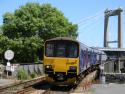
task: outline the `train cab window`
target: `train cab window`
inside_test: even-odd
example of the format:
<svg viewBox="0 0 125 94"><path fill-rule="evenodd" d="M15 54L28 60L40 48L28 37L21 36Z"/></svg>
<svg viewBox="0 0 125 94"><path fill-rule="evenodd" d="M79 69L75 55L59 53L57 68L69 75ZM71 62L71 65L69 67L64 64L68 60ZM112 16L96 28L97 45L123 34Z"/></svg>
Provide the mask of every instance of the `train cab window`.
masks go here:
<svg viewBox="0 0 125 94"><path fill-rule="evenodd" d="M49 57L61 57L74 58L78 57L79 48L77 47L79 47L77 43L72 42L68 41L53 41L49 42L46 42L45 49L45 55Z"/></svg>
<svg viewBox="0 0 125 94"><path fill-rule="evenodd" d="M54 56L54 44L50 43L46 44L46 56L50 56L50 57Z"/></svg>
<svg viewBox="0 0 125 94"><path fill-rule="evenodd" d="M61 57L65 57L66 55L66 45L64 44L59 44L58 43L57 48L56 56Z"/></svg>
<svg viewBox="0 0 125 94"><path fill-rule="evenodd" d="M78 51L78 49L77 45L73 44L71 45L69 45L69 56L67 57L77 57Z"/></svg>

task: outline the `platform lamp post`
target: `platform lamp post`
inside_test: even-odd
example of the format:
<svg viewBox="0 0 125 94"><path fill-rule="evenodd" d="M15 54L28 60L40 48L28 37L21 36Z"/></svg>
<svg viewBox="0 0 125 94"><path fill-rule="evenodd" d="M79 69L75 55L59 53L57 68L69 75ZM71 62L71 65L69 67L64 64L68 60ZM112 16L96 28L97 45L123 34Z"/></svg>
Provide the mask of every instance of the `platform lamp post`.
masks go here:
<svg viewBox="0 0 125 94"><path fill-rule="evenodd" d="M4 54L4 56L7 61L6 69L7 73L7 79L8 77L8 72L12 70L11 68L10 59L11 61L14 57L14 52L11 50L6 50Z"/></svg>

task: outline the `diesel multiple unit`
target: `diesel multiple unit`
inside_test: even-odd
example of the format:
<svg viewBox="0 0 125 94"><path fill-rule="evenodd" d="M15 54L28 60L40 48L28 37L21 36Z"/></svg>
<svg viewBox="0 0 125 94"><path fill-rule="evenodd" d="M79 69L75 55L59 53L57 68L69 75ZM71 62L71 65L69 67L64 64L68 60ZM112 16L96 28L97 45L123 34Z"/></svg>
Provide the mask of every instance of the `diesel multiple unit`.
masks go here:
<svg viewBox="0 0 125 94"><path fill-rule="evenodd" d="M103 61L103 59L104 61L106 56L104 52L97 49L92 48L88 47L85 45L75 40L68 38L62 37L60 37L56 38L50 39L45 42L44 59L44 65L45 73L48 74L48 78L55 82L70 82L72 80L74 83L80 75L82 73L92 66L96 65Z"/></svg>

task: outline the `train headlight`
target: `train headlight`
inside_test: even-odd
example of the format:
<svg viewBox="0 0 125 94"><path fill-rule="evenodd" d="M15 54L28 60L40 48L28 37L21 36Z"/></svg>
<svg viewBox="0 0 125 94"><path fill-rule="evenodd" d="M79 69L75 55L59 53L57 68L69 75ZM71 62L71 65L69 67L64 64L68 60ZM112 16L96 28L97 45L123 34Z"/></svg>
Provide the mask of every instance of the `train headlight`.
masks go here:
<svg viewBox="0 0 125 94"><path fill-rule="evenodd" d="M76 70L78 68L75 66L71 66L70 65L69 70Z"/></svg>
<svg viewBox="0 0 125 94"><path fill-rule="evenodd" d="M51 65L48 65L44 66L48 69L53 67Z"/></svg>

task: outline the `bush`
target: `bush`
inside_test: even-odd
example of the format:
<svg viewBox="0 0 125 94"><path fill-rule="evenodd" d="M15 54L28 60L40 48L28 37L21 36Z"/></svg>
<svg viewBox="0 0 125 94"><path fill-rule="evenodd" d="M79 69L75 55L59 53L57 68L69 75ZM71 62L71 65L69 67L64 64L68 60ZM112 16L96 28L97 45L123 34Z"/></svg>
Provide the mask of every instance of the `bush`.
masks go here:
<svg viewBox="0 0 125 94"><path fill-rule="evenodd" d="M28 74L24 69L20 69L18 72L18 79L21 80L27 80L29 78Z"/></svg>
<svg viewBox="0 0 125 94"><path fill-rule="evenodd" d="M32 73L30 76L32 77L30 78L34 78L38 76L37 75L36 73Z"/></svg>

